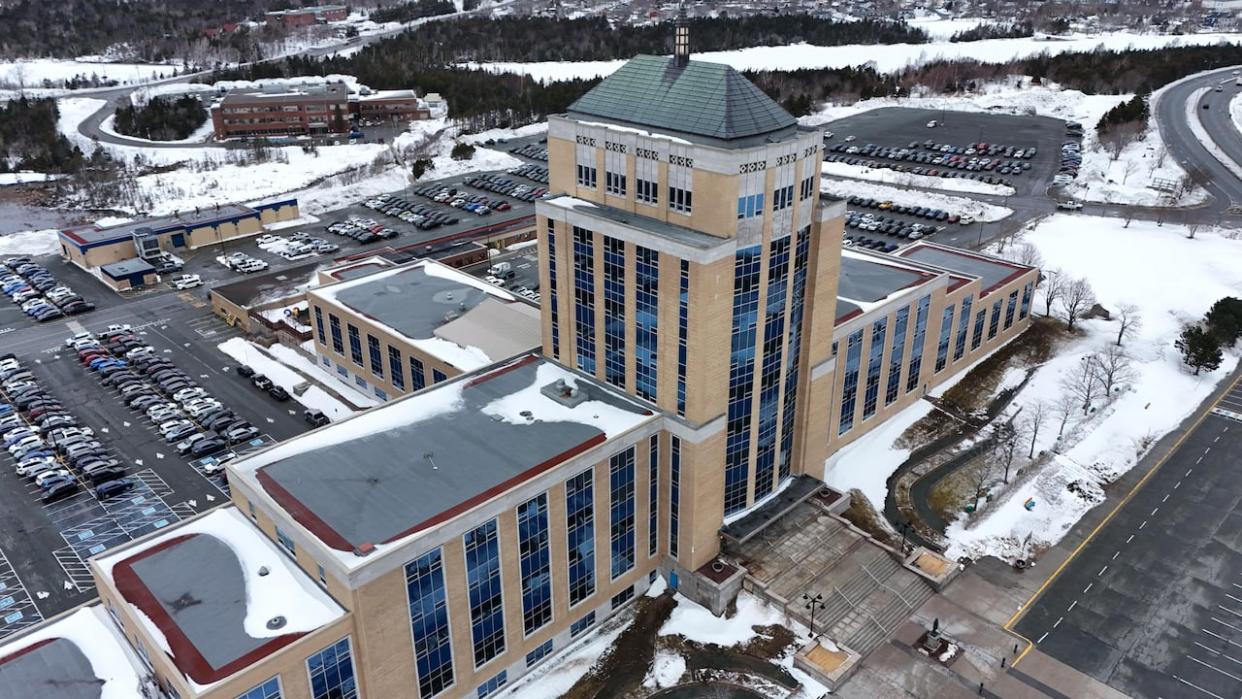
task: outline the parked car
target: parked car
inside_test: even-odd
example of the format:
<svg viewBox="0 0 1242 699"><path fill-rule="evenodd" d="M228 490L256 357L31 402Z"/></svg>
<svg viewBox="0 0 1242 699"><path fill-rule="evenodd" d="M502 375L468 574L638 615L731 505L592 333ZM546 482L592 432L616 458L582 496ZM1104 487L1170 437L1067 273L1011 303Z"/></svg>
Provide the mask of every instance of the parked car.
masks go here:
<svg viewBox="0 0 1242 699"><path fill-rule="evenodd" d="M181 290L193 288L201 285L202 281L200 276L196 274L186 274L172 278L172 284L175 289Z"/></svg>
<svg viewBox="0 0 1242 699"><path fill-rule="evenodd" d="M106 481L95 487L95 496L101 500L119 495L133 488L134 484L133 481L127 478L120 478L112 480Z"/></svg>
<svg viewBox="0 0 1242 699"><path fill-rule="evenodd" d="M321 411L316 409L308 409L303 412L303 417L306 422L314 426L322 426L328 424L330 421L328 417Z"/></svg>
<svg viewBox="0 0 1242 699"><path fill-rule="evenodd" d="M250 379L252 384L257 388L261 390L269 390L273 385L272 381L263 375L261 374L254 374Z"/></svg>
<svg viewBox="0 0 1242 699"><path fill-rule="evenodd" d="M76 482L70 481L65 481L56 484L50 488L40 497L43 504L49 504L69 497L76 493L78 489Z"/></svg>

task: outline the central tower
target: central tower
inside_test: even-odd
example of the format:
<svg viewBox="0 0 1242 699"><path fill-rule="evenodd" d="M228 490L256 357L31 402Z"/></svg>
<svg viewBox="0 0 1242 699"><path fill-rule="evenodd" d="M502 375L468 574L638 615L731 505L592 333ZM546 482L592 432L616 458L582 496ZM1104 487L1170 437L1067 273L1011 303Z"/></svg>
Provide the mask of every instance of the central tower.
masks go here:
<svg viewBox="0 0 1242 699"><path fill-rule="evenodd" d="M544 303L544 351L547 356L611 384L675 417L671 448L680 459L675 475L684 494L681 515L693 518L692 549L711 548L722 519L775 492L782 480L823 456L821 448L809 455L798 436L811 402L805 399L814 368L831 360L828 340L817 353L808 328L820 298L831 328L841 231L823 235L821 222L840 217L839 207L823 210L819 196L822 132L804 127L742 75L725 65L689 60L688 38L679 22L673 57L637 56L572 105L566 114L548 118L550 189L557 196L537 205Z"/></svg>

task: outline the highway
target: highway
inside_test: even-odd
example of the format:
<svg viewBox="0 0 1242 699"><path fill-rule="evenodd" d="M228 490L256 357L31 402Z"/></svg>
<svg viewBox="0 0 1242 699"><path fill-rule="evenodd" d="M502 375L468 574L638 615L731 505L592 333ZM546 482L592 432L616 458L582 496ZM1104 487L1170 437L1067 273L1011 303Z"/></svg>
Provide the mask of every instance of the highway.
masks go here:
<svg viewBox="0 0 1242 699"><path fill-rule="evenodd" d="M1154 116L1169 153L1189 172L1199 171L1203 175L1196 178L1213 198L1197 211L1197 221L1214 222L1231 207L1242 205L1242 180L1213 156L1194 134L1188 121L1186 104L1198 89L1210 89L1194 108L1209 136L1221 149L1238 163L1242 163L1242 138L1229 116L1229 101L1239 92L1234 76L1239 68L1225 68L1181 81L1168 88L1157 101ZM1218 86L1223 89L1219 94L1213 90Z"/></svg>

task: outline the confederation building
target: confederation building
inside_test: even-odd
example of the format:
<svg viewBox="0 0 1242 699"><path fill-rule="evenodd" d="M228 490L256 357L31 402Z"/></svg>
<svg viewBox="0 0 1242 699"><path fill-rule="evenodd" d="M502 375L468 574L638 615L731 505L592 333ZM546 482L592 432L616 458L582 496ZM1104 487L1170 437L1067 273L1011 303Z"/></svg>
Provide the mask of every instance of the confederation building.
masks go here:
<svg viewBox="0 0 1242 699"><path fill-rule="evenodd" d="M694 600L713 594L710 566L720 553L720 529L795 483L821 478L830 456L1027 328L1037 270L960 249L919 242L890 255L842 249L844 203L820 195L822 131L805 127L729 66L690 60L684 34L673 57L635 57L547 125L551 193L536 209L542 298L540 349L460 375L241 459L227 467L232 503L91 559L101 602L48 621L0 647L0 695L5 677L90 672L98 652L129 659L170 697L224 699L483 698L556 655L645 590L659 576ZM107 649L89 647L77 638L88 625Z"/></svg>

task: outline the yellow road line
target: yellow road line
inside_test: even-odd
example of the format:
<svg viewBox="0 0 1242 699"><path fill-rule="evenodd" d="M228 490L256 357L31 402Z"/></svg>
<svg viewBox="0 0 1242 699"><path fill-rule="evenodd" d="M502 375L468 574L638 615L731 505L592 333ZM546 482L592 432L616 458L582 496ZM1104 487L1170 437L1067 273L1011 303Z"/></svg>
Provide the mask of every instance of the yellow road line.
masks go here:
<svg viewBox="0 0 1242 699"><path fill-rule="evenodd" d="M1205 409L1195 421L1176 441L1160 460L1141 479L1053 572L1021 607L1018 611L1013 614L1003 627L1007 631L1023 640L1028 645L1011 664L1015 667L1035 645L1031 640L1013 630L1013 625L1030 610L1031 606L1077 556L1111 520L1121 508L1125 506L1156 472L1160 470L1170 457L1180 449L1184 441L1191 435L1240 381L1235 380Z"/></svg>

